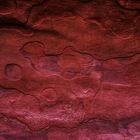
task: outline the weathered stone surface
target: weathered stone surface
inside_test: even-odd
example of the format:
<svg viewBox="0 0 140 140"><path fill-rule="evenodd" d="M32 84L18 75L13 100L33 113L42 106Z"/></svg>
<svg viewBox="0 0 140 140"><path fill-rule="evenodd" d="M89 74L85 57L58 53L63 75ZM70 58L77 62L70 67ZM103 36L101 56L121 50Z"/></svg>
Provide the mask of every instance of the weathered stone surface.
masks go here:
<svg viewBox="0 0 140 140"><path fill-rule="evenodd" d="M93 140L140 140L140 10L140 4L139 0L8 0L0 0L0 140Z"/></svg>

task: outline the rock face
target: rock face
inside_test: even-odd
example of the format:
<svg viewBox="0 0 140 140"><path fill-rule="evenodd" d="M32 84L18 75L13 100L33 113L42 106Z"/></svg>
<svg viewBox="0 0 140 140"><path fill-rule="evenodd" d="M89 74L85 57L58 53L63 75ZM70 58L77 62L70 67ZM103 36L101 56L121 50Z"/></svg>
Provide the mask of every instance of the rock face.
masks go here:
<svg viewBox="0 0 140 140"><path fill-rule="evenodd" d="M140 0L0 0L0 140L140 140Z"/></svg>

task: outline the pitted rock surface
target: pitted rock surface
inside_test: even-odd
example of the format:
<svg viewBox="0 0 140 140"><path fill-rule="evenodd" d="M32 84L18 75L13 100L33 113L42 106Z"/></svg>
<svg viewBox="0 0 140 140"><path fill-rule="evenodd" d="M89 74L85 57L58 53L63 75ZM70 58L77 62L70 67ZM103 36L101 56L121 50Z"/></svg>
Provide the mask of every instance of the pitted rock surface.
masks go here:
<svg viewBox="0 0 140 140"><path fill-rule="evenodd" d="M0 0L0 140L140 140L140 0Z"/></svg>

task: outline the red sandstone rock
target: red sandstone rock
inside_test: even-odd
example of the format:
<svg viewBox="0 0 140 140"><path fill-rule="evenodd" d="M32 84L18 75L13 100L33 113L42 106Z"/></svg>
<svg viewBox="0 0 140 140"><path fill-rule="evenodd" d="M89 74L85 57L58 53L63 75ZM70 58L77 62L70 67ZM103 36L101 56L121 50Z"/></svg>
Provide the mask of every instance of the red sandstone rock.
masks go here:
<svg viewBox="0 0 140 140"><path fill-rule="evenodd" d="M139 0L8 0L0 0L0 140L93 140L140 140L140 62L140 4Z"/></svg>

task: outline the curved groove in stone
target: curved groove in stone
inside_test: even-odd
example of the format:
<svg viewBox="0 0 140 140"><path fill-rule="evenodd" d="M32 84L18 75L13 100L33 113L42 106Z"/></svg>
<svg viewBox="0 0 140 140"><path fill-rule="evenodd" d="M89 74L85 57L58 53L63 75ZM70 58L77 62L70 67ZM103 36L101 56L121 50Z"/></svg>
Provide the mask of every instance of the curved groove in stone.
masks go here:
<svg viewBox="0 0 140 140"><path fill-rule="evenodd" d="M58 103L56 102L59 100L59 96L60 96L54 88L48 87L49 88L45 88L39 95L38 98L40 101L40 103L43 109L45 106L52 106Z"/></svg>
<svg viewBox="0 0 140 140"><path fill-rule="evenodd" d="M52 102L56 101L57 97L57 94L55 90L51 88L46 88L48 89L44 89L42 93L46 98L47 102Z"/></svg>
<svg viewBox="0 0 140 140"><path fill-rule="evenodd" d="M21 49L20 50L20 51L25 58L37 57L40 56L44 55L44 53L45 47L43 43L39 41L33 41L25 43Z"/></svg>
<svg viewBox="0 0 140 140"><path fill-rule="evenodd" d="M20 33L20 34L25 36L29 36L33 35L34 30L33 32L32 28L28 27L23 23L21 22L17 19L13 17L0 17L0 30L5 31L9 32L7 31L11 30L9 31L14 31Z"/></svg>
<svg viewBox="0 0 140 140"><path fill-rule="evenodd" d="M5 0L0 0L0 15L5 15L10 14L16 9L16 5L15 0L9 0L11 1Z"/></svg>
<svg viewBox="0 0 140 140"><path fill-rule="evenodd" d="M22 69L20 65L16 64L7 64L5 67L5 72L4 70L6 78L10 81L18 81L22 79Z"/></svg>

